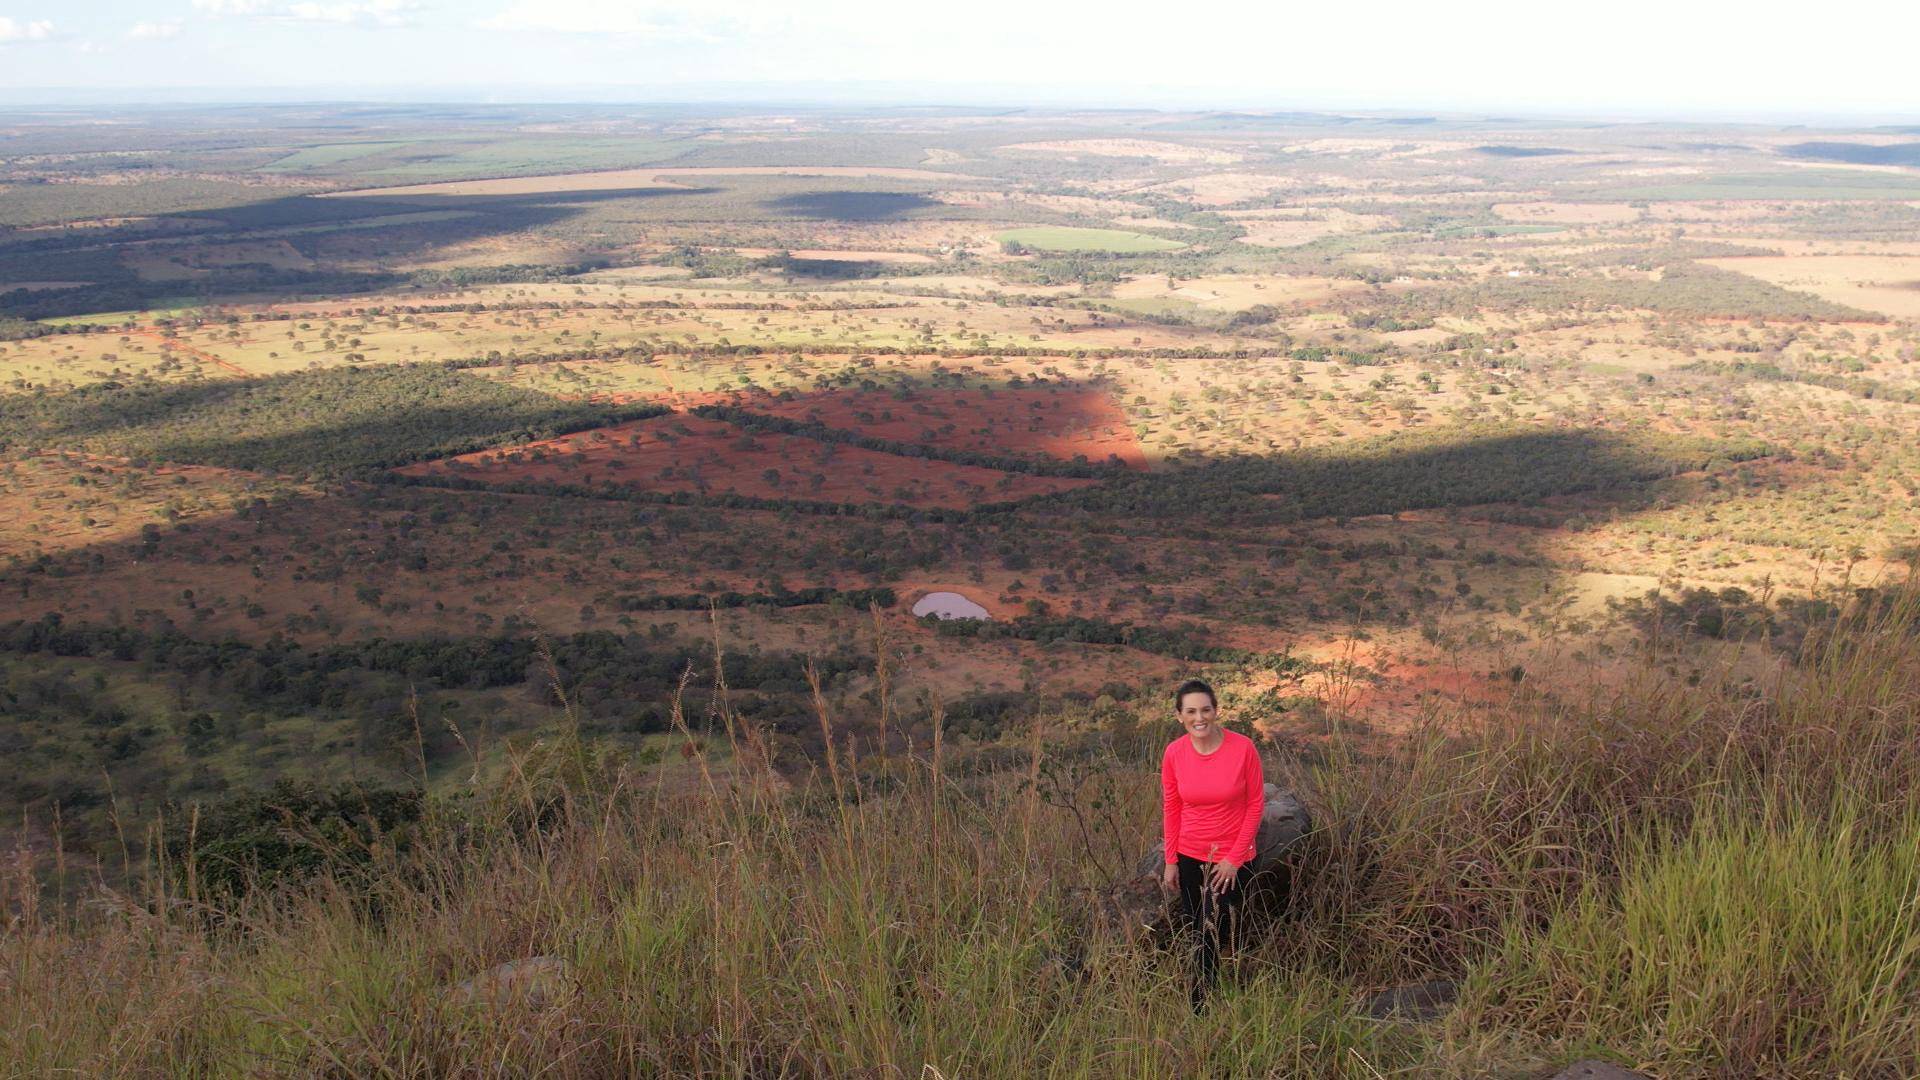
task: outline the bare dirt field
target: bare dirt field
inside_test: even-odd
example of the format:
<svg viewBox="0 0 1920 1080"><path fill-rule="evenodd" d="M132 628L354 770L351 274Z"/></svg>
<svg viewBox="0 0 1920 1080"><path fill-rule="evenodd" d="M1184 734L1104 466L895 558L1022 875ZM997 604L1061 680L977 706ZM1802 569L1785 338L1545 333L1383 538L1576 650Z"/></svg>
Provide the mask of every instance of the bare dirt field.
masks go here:
<svg viewBox="0 0 1920 1080"><path fill-rule="evenodd" d="M1096 389L1000 390L986 391L918 391L906 400L882 392L827 392L788 402L749 403L754 411L851 430L886 439L981 452L1041 455L1066 460L1080 455L1097 464L1115 456L1132 468L1146 468L1146 460L1126 417L1106 392Z"/></svg>
<svg viewBox="0 0 1920 1080"><path fill-rule="evenodd" d="M1091 481L1031 476L927 459L905 457L778 434L752 434L736 426L695 416L673 415L604 428L505 450L470 454L443 461L405 467L401 472L417 476L452 475L484 483L632 484L655 491L740 494L755 497L855 503L869 502L954 507L1009 500L1082 486Z"/></svg>

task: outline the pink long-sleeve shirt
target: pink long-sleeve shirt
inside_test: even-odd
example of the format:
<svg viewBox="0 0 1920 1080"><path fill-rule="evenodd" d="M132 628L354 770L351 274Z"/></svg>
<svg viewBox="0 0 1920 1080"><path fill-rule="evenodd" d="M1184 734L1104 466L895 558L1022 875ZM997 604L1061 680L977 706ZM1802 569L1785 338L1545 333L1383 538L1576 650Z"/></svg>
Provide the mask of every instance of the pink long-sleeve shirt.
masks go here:
<svg viewBox="0 0 1920 1080"><path fill-rule="evenodd" d="M1182 854L1206 862L1226 861L1243 866L1254 856L1255 842L1264 807L1264 777L1258 753L1250 738L1226 729L1220 746L1210 754L1200 754L1185 734L1168 745L1162 761L1164 860L1173 865Z"/></svg>

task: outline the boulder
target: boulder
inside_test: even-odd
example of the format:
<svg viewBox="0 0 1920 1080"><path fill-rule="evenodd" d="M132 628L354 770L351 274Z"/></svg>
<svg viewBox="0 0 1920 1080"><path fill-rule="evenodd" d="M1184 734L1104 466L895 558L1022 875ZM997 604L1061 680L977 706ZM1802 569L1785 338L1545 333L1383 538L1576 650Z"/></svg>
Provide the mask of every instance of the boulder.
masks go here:
<svg viewBox="0 0 1920 1080"><path fill-rule="evenodd" d="M1288 859L1313 827L1307 807L1293 794L1269 782L1265 785L1263 814L1257 837L1247 908L1270 915L1284 904L1291 881ZM1109 932L1128 940L1156 937L1170 929L1175 902L1164 895L1159 884L1164 865L1164 844L1158 840L1133 866L1131 874L1096 899L1096 917Z"/></svg>
<svg viewBox="0 0 1920 1080"><path fill-rule="evenodd" d="M466 1003L516 1004L538 1009L558 1002L570 995L574 984L573 966L563 958L543 955L518 959L502 963L459 984L452 992L456 999Z"/></svg>

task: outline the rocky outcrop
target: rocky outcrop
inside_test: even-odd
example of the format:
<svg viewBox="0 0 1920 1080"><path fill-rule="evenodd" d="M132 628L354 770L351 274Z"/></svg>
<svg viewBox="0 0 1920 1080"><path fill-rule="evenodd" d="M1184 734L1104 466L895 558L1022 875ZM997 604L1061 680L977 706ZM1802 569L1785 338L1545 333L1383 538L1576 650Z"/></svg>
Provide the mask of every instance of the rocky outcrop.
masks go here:
<svg viewBox="0 0 1920 1080"><path fill-rule="evenodd" d="M1256 840L1256 853L1247 904L1249 911L1271 915L1283 905L1291 885L1290 858L1313 827L1310 814L1302 802L1293 794L1270 783L1265 786L1263 816ZM1106 931L1127 940L1145 940L1164 934L1171 926L1174 902L1163 893L1159 884L1164 865L1164 845L1157 841L1134 865L1130 875L1098 898L1095 915Z"/></svg>

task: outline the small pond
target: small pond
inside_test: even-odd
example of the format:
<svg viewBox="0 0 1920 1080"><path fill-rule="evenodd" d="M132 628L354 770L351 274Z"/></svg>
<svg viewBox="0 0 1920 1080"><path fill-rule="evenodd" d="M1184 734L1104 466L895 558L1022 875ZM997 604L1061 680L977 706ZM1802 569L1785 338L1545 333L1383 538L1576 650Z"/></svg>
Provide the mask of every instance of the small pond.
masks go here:
<svg viewBox="0 0 1920 1080"><path fill-rule="evenodd" d="M953 592L932 592L921 598L912 608L912 613L917 617L933 615L943 619L990 619L991 617L985 608L961 595Z"/></svg>

